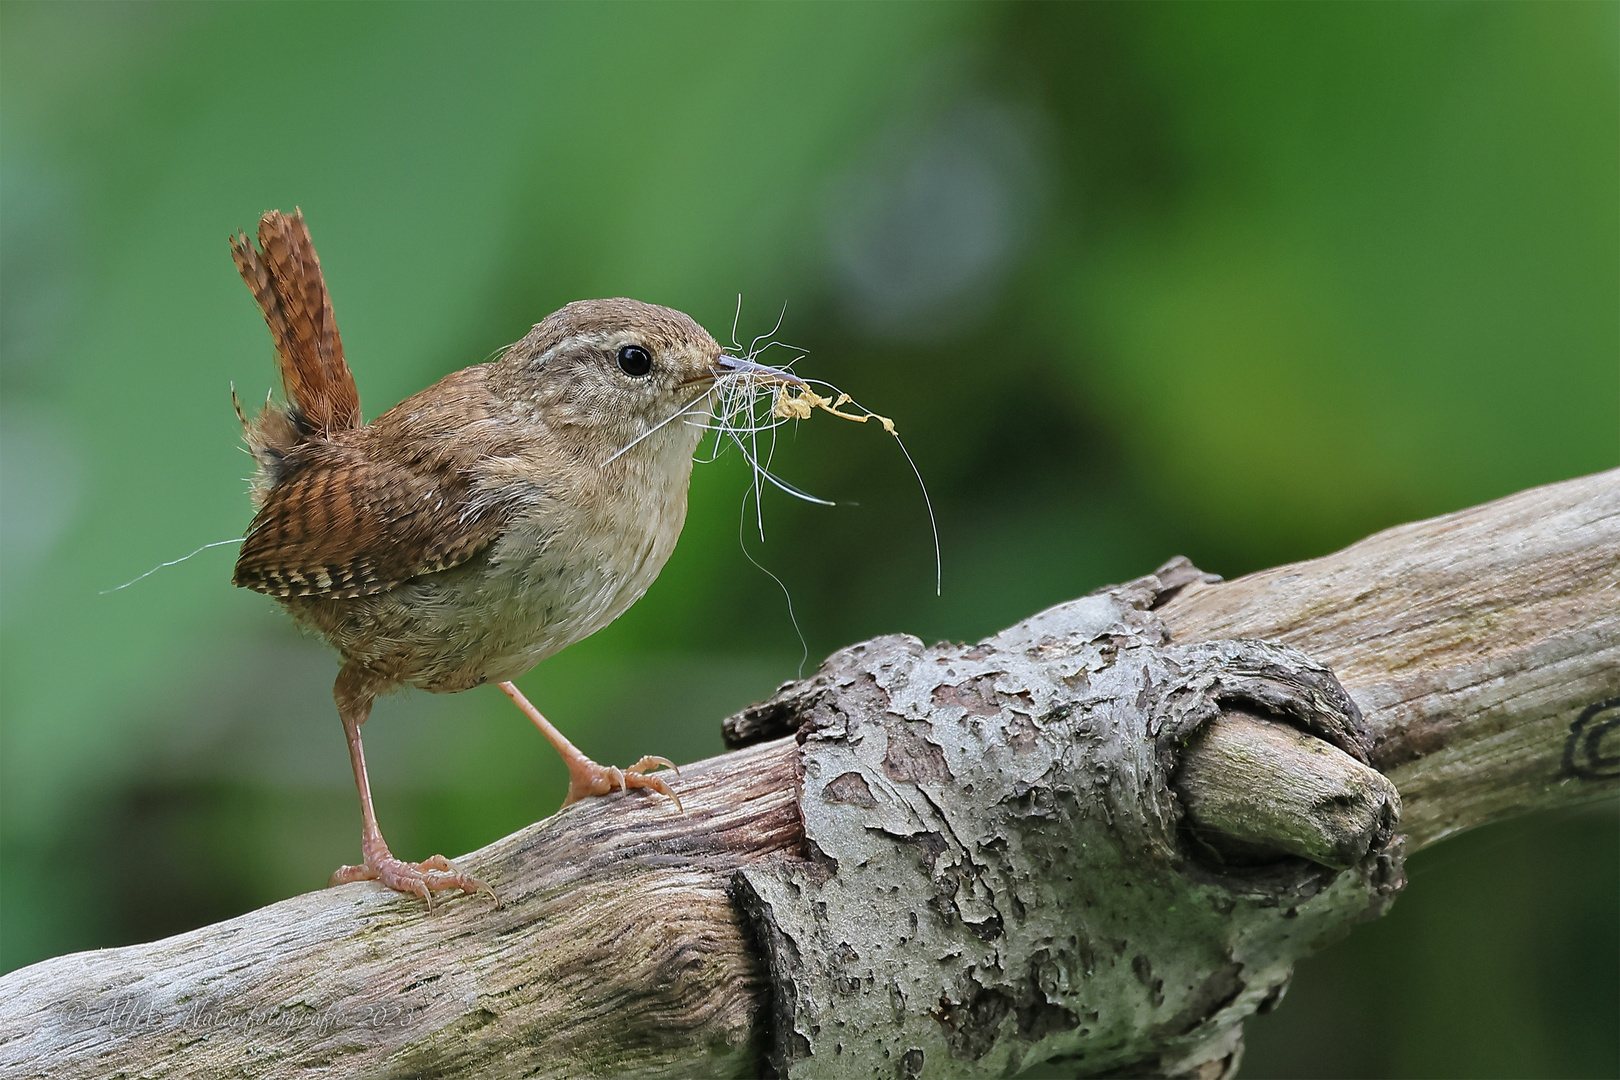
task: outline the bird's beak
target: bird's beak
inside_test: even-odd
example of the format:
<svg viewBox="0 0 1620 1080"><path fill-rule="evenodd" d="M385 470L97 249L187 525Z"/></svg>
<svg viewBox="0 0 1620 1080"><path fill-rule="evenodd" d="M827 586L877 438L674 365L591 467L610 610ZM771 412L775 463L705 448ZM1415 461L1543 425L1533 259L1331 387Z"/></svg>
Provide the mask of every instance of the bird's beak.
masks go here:
<svg viewBox="0 0 1620 1080"><path fill-rule="evenodd" d="M734 374L746 374L767 385L783 385L803 388L808 385L798 377L787 371L763 365L747 360L726 355L722 355L714 362L713 369L715 376Z"/></svg>

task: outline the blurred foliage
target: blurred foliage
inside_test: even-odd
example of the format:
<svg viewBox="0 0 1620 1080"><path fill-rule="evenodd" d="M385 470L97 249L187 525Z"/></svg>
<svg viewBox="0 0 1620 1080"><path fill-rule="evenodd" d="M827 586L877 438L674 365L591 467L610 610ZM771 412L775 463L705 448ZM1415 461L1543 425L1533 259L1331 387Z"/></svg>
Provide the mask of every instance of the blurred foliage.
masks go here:
<svg viewBox="0 0 1620 1080"><path fill-rule="evenodd" d="M1381 527L1615 465L1620 452L1620 134L1615 5L176 6L11 4L0 7L0 574L0 965L170 933L312 888L357 851L358 815L328 685L337 665L261 597L228 587L229 548L214 549L114 594L99 592L247 523L231 382L251 400L272 378L265 330L230 265L223 238L268 208L302 206L312 224L368 415L510 340L567 299L622 294L681 307L727 338L739 291L744 341L784 316L781 337L810 353L802 365L895 419L934 497L945 566L937 599L928 521L911 469L879 430L811 420L777 450L781 474L842 504L830 510L765 496L765 540L740 528L745 475L734 455L698 469L685 537L662 578L632 613L523 680L539 704L600 760L717 752L717 719L796 674L801 647L778 586L747 563L739 541L788 585L810 659L877 632L966 640L1180 552L1226 576L1331 550ZM1287 1005L1252 1025L1247 1075L1613 1075L1620 1070L1616 813L1601 810L1490 827L1415 858L1410 891L1390 916L1302 966ZM562 766L494 691L385 701L366 732L383 825L400 853L465 852L550 811L564 791Z"/></svg>

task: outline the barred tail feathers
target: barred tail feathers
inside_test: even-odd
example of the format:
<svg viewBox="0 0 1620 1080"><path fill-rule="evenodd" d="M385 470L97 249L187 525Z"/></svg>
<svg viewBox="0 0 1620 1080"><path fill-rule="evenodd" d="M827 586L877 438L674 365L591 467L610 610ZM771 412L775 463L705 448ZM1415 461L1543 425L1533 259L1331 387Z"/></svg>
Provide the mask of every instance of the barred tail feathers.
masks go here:
<svg viewBox="0 0 1620 1080"><path fill-rule="evenodd" d="M289 442L328 437L362 424L358 392L344 357L330 299L311 238L300 210L289 216L273 209L260 219L257 246L243 233L229 240L235 264L262 311L274 343L278 365L289 406L285 417L272 417L270 408L248 425L249 442L263 465L265 448L279 455L292 448Z"/></svg>

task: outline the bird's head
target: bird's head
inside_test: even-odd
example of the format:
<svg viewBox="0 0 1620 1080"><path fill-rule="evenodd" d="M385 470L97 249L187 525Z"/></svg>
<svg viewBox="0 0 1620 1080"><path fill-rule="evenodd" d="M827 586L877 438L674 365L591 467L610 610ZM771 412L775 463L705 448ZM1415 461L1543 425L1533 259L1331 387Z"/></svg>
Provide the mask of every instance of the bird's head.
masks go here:
<svg viewBox="0 0 1620 1080"><path fill-rule="evenodd" d="M712 336L687 315L674 309L623 298L575 301L546 317L503 355L496 365L508 394L525 400L554 432L587 455L600 453L604 461L646 444L644 452L691 455L714 412L717 380L744 379L760 387L804 384L793 374L726 354Z"/></svg>

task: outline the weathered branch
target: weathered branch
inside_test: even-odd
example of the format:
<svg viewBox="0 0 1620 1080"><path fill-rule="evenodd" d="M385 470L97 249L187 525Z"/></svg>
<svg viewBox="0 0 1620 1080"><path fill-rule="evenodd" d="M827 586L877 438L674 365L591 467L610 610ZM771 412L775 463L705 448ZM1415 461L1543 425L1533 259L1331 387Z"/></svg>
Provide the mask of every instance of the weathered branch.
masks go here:
<svg viewBox="0 0 1620 1080"><path fill-rule="evenodd" d="M1293 645L1332 669L1365 714L1374 739L1372 763L1396 783L1404 803L1402 826L1416 848L1499 817L1592 800L1620 783L1620 612L1620 469L1527 491L1445 516L1392 528L1324 558L1263 571L1229 583L1189 586L1158 611L1177 641L1259 638Z"/></svg>
<svg viewBox="0 0 1620 1080"><path fill-rule="evenodd" d="M1234 1068L1242 1016L1275 1003L1293 960L1388 900L1399 883L1395 815L1413 847L1503 815L1592 799L1620 787L1620 472L1608 472L1382 533L1334 555L1218 585L1176 563L1157 576L1041 615L970 650L888 638L839 653L818 676L727 722L734 737L798 731L682 770L683 816L639 793L582 803L465 858L505 901L451 900L429 917L418 903L365 883L310 894L160 942L56 958L0 978L0 1068L9 1076L289 1076L324 1067L361 1075L758 1075L768 1053L777 1068L810 1075L980 1073L1063 1053L1085 1072L1118 1067L1215 1076ZM836 925L861 907L920 915L919 934L884 924ZM870 883L920 890L904 903L870 894ZM939 983L914 993L902 972Z"/></svg>

